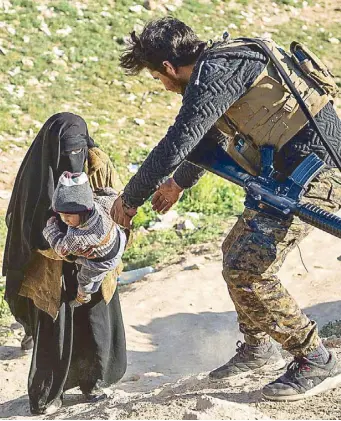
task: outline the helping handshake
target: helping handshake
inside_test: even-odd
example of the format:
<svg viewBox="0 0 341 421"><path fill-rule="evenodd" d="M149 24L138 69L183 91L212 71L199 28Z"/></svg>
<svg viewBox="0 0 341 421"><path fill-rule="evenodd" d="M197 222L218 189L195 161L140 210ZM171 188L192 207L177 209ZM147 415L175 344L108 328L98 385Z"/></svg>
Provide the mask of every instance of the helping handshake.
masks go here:
<svg viewBox="0 0 341 421"><path fill-rule="evenodd" d="M173 178L169 178L162 184L154 194L152 200L152 206L154 210L160 213L166 213L181 197L183 193L183 189L175 182ZM119 225L125 228L131 228L132 218L137 214L137 209L127 206L124 202L124 196L120 195L115 201L111 210L111 215L113 220Z"/></svg>

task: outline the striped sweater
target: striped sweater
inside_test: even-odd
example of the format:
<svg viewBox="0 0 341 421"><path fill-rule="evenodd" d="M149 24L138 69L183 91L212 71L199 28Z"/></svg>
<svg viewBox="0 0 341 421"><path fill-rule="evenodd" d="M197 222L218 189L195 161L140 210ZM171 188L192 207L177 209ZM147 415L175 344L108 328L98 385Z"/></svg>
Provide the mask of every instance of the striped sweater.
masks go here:
<svg viewBox="0 0 341 421"><path fill-rule="evenodd" d="M116 244L118 233L117 226L113 221L110 215L111 208L117 196L116 192L112 189L106 188L105 193L110 195L100 196L95 196L94 201L94 208L88 220L82 225L75 227L69 226L66 233L62 232L57 221L51 224L46 226L43 231L44 236L50 245L56 252L59 256L64 257L71 254L76 256L81 254L81 252L89 248L96 248L96 260L108 256Z"/></svg>

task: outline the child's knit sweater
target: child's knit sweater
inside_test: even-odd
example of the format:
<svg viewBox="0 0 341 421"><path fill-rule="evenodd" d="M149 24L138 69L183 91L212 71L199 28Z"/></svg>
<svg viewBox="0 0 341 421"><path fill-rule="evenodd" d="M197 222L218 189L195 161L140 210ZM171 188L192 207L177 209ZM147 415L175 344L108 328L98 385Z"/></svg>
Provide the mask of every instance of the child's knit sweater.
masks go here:
<svg viewBox="0 0 341 421"><path fill-rule="evenodd" d="M111 251L115 246L118 234L116 225L113 221L110 215L110 210L117 196L116 192L112 189L106 189L106 196L95 196L94 201L94 208L88 220L82 225L75 227L69 226L65 234L61 231L57 221L45 227L43 231L44 236L52 248L62 257L72 254L77 256L83 251L89 248L96 248L96 260L109 255Z"/></svg>

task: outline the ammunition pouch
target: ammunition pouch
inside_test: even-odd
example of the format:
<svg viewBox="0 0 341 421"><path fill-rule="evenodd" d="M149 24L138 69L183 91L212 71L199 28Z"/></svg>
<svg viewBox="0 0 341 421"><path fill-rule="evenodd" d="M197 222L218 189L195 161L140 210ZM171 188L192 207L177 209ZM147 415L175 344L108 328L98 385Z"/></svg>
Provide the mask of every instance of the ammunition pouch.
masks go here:
<svg viewBox="0 0 341 421"><path fill-rule="evenodd" d="M227 111L216 123L216 127L230 138L227 151L236 162L252 175L258 175L260 168L260 153L259 148L264 145L273 145L277 151L290 140L308 121L291 90L285 83L269 58L267 64L262 72L256 79L246 93L231 106ZM277 59L304 101L312 115L316 115L331 99L330 95L337 93L331 75L317 58L313 61L313 53L308 54L309 50L297 43L292 43L293 51L304 53L307 60L302 69L302 60L289 56L271 40L262 40ZM238 39L225 42L219 49L246 45L259 50L259 44L251 39L245 40ZM317 82L318 78L322 82Z"/></svg>
<svg viewBox="0 0 341 421"><path fill-rule="evenodd" d="M290 50L292 54L292 58L295 63L299 66L303 74L308 78L314 82L328 95L332 97L336 96L338 92L338 88L333 76L331 72L318 57L305 46L297 42L292 42L290 46Z"/></svg>

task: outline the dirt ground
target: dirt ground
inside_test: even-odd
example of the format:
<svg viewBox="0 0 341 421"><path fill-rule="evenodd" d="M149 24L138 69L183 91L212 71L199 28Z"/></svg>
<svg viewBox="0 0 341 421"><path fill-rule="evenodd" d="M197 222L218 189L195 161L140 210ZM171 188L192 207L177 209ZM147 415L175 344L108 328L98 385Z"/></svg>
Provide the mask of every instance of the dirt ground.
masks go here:
<svg viewBox="0 0 341 421"><path fill-rule="evenodd" d="M121 301L127 337L128 369L122 381L107 390L111 395L109 399L95 404L82 403L79 390L72 390L67 393L63 407L56 415L41 417L31 417L29 413L27 390L27 379L31 355L23 354L20 349L20 341L23 334L21 326L10 320L12 335L2 342L0 349L0 418L13 419L230 419L341 419L341 387L320 396L296 403L277 403L262 401L261 388L284 370L275 371L268 369L256 374L249 374L237 379L215 383L209 382L207 375L210 370L226 362L235 352L235 342L241 338L237 328L236 314L221 274L220 252L217 244L217 251L213 252L190 255L181 263L147 276L144 280L121 290ZM329 321L341 319L341 296L340 275L341 241L315 229L288 257L280 275L283 282L307 314L322 326ZM15 176L25 151L13 148L10 152L0 152L0 213L5 211ZM312 22L321 18L322 9L315 3L302 10L302 22ZM338 19L339 0L331 0L328 14L322 18L332 22ZM335 340L333 346L341 362L341 345ZM188 270L184 268L197 264L198 269ZM0 333L10 330L5 326L1 326Z"/></svg>
<svg viewBox="0 0 341 421"><path fill-rule="evenodd" d="M60 412L46 418L51 419L137 419L317 419L341 419L341 388L299 403L269 403L261 400L260 391L263 385L277 377L281 371L270 370L219 383L210 383L207 378L208 371L223 363L234 354L236 341L241 338L237 330L236 315L221 275L220 253L218 249L215 254L189 255L183 263L171 266L166 269L150 275L144 280L124 288L121 292L121 301L126 329L129 363L127 373L121 382L110 389L111 399L95 404L82 404L78 390L70 391ZM302 260L298 248L292 251L281 271L281 279L305 311L321 325L340 318L341 308L341 291L339 282L341 241L315 229L300 245ZM31 419L29 414L26 386L30 355L22 355L20 348L21 329L13 325L14 334L0 349L0 390L1 418ZM197 264L198 269L186 270L185 267ZM335 350L341 356L341 349Z"/></svg>

